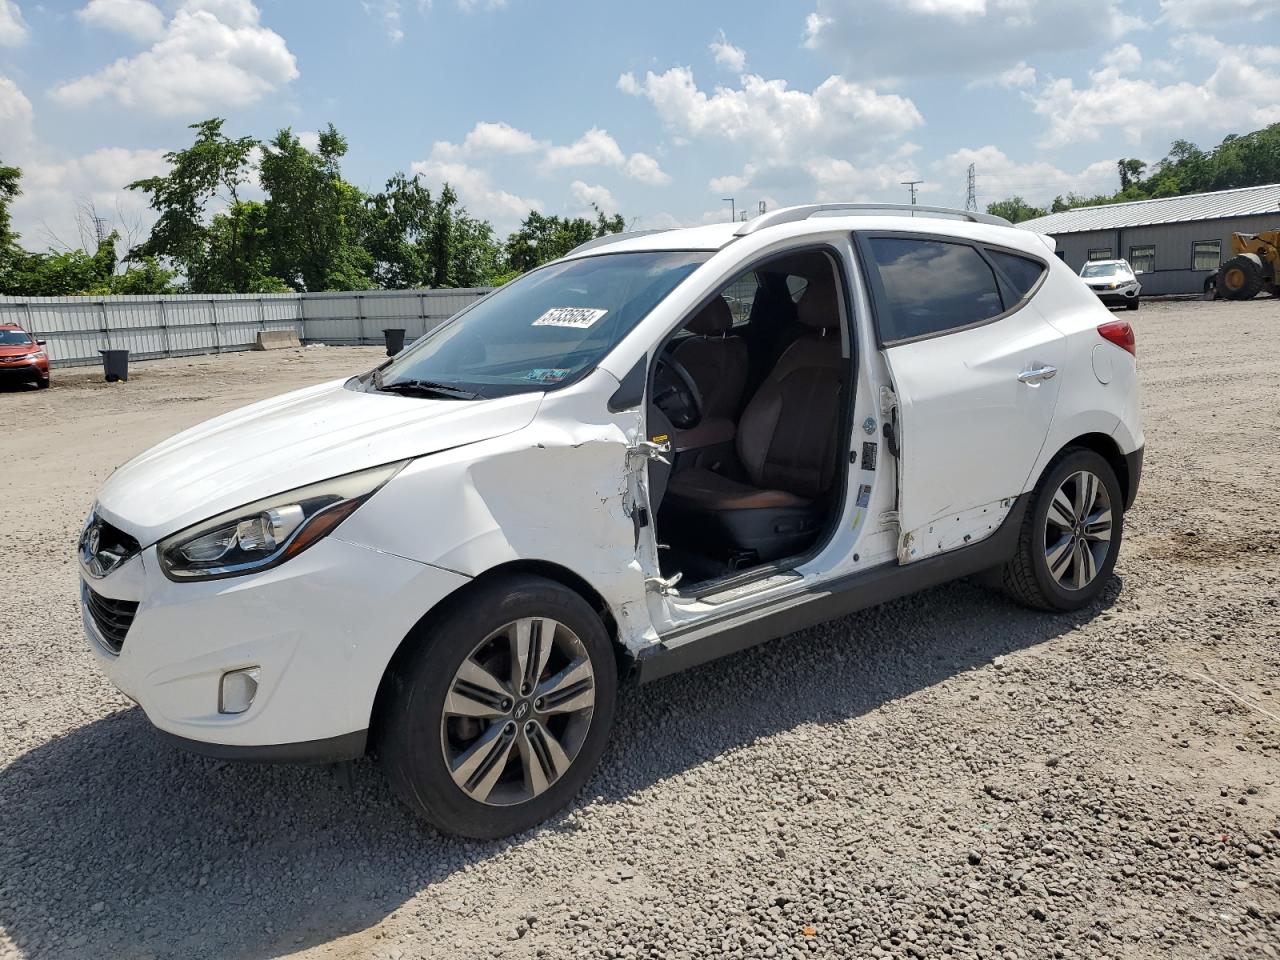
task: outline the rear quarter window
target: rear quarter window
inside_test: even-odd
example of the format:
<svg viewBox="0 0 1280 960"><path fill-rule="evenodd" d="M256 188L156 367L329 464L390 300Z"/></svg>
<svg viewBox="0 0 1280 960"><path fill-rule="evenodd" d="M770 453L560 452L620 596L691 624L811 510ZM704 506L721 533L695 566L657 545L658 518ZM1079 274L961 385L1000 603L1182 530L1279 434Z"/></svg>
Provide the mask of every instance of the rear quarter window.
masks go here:
<svg viewBox="0 0 1280 960"><path fill-rule="evenodd" d="M1035 287L1045 271L1044 265L1033 259L993 249L987 249L987 253L1004 277L1019 302L1027 297Z"/></svg>

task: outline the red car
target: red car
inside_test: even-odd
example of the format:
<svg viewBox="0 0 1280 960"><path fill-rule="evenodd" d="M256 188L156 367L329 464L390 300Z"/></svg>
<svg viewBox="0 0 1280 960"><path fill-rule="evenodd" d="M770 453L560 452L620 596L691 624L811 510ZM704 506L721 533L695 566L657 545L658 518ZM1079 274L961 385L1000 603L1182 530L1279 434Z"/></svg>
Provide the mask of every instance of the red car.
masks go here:
<svg viewBox="0 0 1280 960"><path fill-rule="evenodd" d="M45 341L33 339L22 327L14 324L0 324L0 380L23 380L36 383L39 388L48 388L50 381L50 370L48 356L43 348Z"/></svg>

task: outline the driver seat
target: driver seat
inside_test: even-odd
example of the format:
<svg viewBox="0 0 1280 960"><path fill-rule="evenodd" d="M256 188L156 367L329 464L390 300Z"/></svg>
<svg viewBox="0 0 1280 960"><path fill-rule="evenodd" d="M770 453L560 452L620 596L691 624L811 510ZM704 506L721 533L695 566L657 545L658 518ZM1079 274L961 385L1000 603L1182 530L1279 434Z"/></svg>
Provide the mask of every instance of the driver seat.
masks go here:
<svg viewBox="0 0 1280 960"><path fill-rule="evenodd" d="M716 296L685 324L685 329L695 335L679 341L671 357L682 365L693 379L701 395L703 419L727 418L731 420L737 417L746 380L748 365L747 345L741 337L728 335L734 321L729 305L722 296Z"/></svg>
<svg viewBox="0 0 1280 960"><path fill-rule="evenodd" d="M744 410L737 429L736 450L746 476L742 481L699 466L672 474L662 507L671 539L705 555L710 544L726 547L730 558L779 559L800 552L817 537L827 513L827 497L836 479L840 446L838 442L845 364L843 357L835 285L829 272L811 281L797 305L797 320L809 330L787 347Z"/></svg>

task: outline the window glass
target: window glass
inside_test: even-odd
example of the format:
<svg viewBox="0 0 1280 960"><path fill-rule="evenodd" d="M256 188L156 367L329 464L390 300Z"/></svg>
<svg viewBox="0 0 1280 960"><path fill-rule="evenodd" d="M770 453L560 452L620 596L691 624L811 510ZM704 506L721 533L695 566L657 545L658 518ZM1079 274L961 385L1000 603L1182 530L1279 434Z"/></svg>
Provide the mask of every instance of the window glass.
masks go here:
<svg viewBox="0 0 1280 960"><path fill-rule="evenodd" d="M886 302L882 306L880 321L882 339L887 342L933 334L983 321L1002 313L1004 308L992 269L976 250L966 245L928 240L880 237L869 241L883 287Z"/></svg>
<svg viewBox="0 0 1280 960"><path fill-rule="evenodd" d="M1107 260L1112 259L1112 251L1110 247L1105 248L1089 248L1087 260L1091 261L1096 260Z"/></svg>
<svg viewBox="0 0 1280 960"><path fill-rule="evenodd" d="M1043 264L1032 259L988 248L987 252L1011 285L1020 300L1025 298L1038 281L1044 270Z"/></svg>
<svg viewBox="0 0 1280 960"><path fill-rule="evenodd" d="M1129 276L1132 272L1122 263L1114 261L1111 262L1086 264L1080 273L1083 278L1098 278L1118 276Z"/></svg>
<svg viewBox="0 0 1280 960"><path fill-rule="evenodd" d="M1193 242L1193 270L1216 270L1221 264L1221 240Z"/></svg>
<svg viewBox="0 0 1280 960"><path fill-rule="evenodd" d="M759 281L753 270L745 274L734 281L723 291L722 296L728 304L733 318L733 326L739 326L748 322L759 285Z"/></svg>
<svg viewBox="0 0 1280 960"><path fill-rule="evenodd" d="M1066 252L1062 250L1056 250L1055 253L1061 260L1066 261Z"/></svg>
<svg viewBox="0 0 1280 960"><path fill-rule="evenodd" d="M1133 271L1147 273L1154 269L1155 245L1130 246L1129 262Z"/></svg>
<svg viewBox="0 0 1280 960"><path fill-rule="evenodd" d="M30 338L23 330L8 330L0 329L0 345L25 345L33 343Z"/></svg>
<svg viewBox="0 0 1280 960"><path fill-rule="evenodd" d="M552 389L574 379L595 365L684 279L711 256L711 252L640 252L598 255L545 266L507 284L453 320L433 330L380 371L384 387L416 379L465 389L486 397Z"/></svg>

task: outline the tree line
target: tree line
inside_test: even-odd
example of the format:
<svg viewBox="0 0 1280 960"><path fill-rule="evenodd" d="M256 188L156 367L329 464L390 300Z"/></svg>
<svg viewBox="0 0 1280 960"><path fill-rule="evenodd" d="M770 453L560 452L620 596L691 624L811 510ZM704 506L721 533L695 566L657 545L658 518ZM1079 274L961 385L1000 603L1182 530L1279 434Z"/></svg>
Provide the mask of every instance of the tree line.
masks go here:
<svg viewBox="0 0 1280 960"><path fill-rule="evenodd" d="M168 173L130 183L127 189L145 194L156 219L145 239L118 255L121 238L116 230L98 240L95 249L28 251L12 228L10 205L21 193L21 169L0 163L0 294L32 296L186 293L254 293L494 286L564 254L587 240L625 229L622 215L607 216L594 206L595 218L547 216L532 210L514 233L500 241L490 223L470 215L447 182L435 193L417 177L396 172L378 193L368 193L343 179L341 164L349 146L332 124L319 134L315 149L309 149L291 129L282 129L269 141L228 137L220 117L193 124L192 145L166 154Z"/></svg>
<svg viewBox="0 0 1280 960"><path fill-rule="evenodd" d="M1035 207L1018 195L988 204L987 211L1014 223L1075 208L1121 202L1160 198L1280 182L1280 122L1244 135L1229 135L1208 152L1182 138L1172 143L1167 156L1148 171L1144 161L1123 157L1116 162L1120 188L1115 193L1086 196L1073 193L1056 197L1047 208Z"/></svg>

